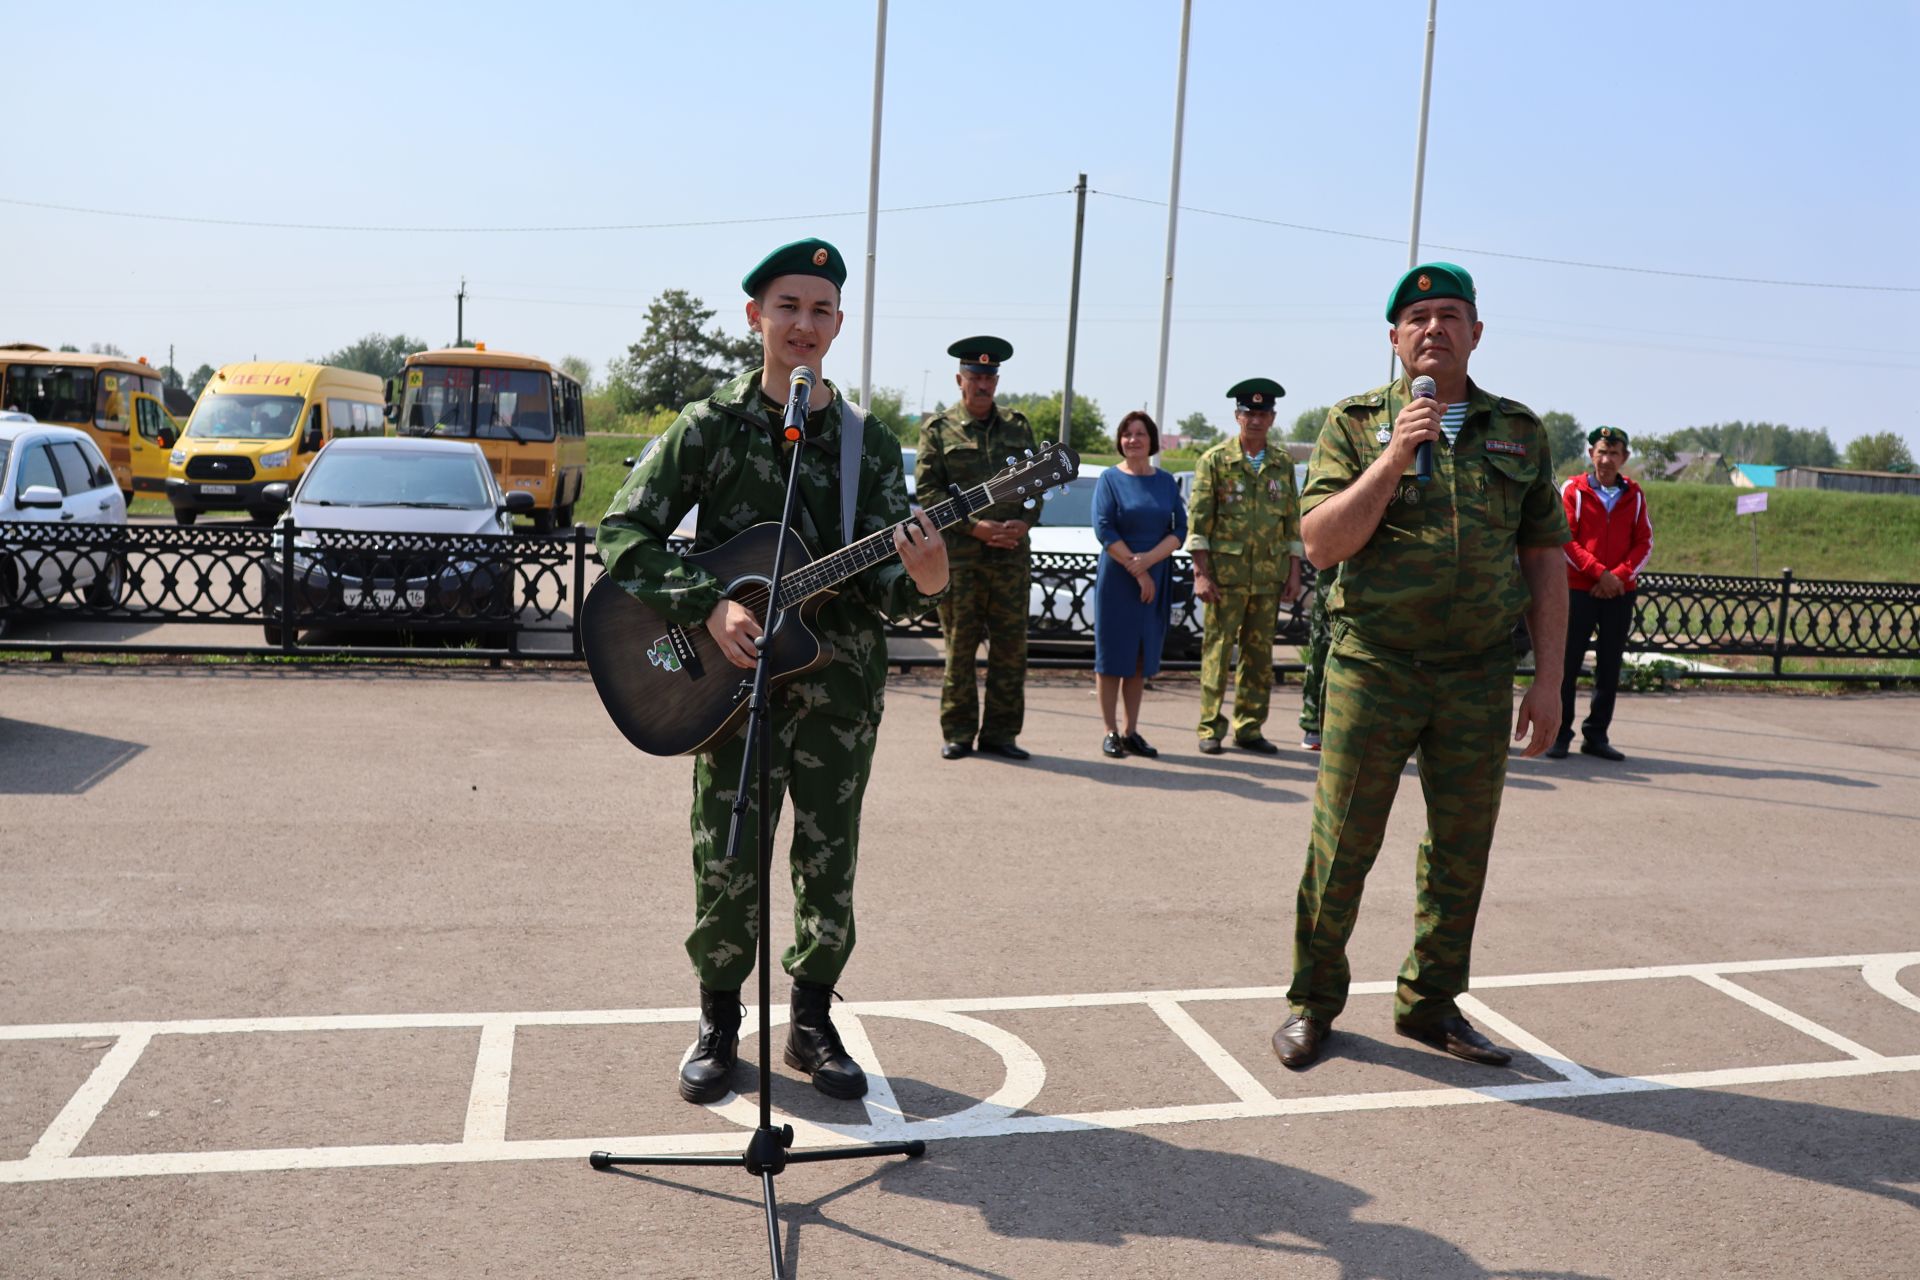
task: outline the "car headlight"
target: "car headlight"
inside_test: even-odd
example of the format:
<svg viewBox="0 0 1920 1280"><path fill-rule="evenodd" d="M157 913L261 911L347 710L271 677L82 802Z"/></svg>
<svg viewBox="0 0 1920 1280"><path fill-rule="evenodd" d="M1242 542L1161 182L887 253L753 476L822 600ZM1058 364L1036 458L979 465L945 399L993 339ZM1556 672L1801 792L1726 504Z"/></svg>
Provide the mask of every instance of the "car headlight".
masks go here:
<svg viewBox="0 0 1920 1280"><path fill-rule="evenodd" d="M174 466L184 466L187 458L186 452L182 449L174 449L169 456L170 464Z"/></svg>
<svg viewBox="0 0 1920 1280"><path fill-rule="evenodd" d="M258 460L261 469L277 469L287 465L291 456L291 450L283 450L273 453L261 455Z"/></svg>

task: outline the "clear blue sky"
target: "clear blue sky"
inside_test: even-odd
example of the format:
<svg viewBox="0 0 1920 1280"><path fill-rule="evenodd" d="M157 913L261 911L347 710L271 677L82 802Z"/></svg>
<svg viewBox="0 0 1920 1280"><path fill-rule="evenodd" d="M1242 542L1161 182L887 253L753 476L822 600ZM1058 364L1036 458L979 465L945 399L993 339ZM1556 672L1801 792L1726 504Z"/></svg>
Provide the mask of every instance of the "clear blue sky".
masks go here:
<svg viewBox="0 0 1920 1280"><path fill-rule="evenodd" d="M666 288L689 288L740 331L738 277L769 247L807 233L833 238L857 266L828 376L858 386L874 3L577 5L31 6L11 12L2 102L12 123L0 199L203 218L397 227L515 227L714 221L842 213L787 222L607 232L347 232L228 227L0 206L0 340L108 343L186 368L252 357L309 358L374 330L451 340L456 281L468 277L467 334L504 348L605 363L640 335L646 302ZM1836 442L1890 428L1920 451L1910 319L1920 308L1920 136L1908 88L1920 24L1913 2L1581 4L1440 0L1422 255L1461 261L1478 278L1486 335L1472 368L1480 384L1533 405L1645 432L1738 418L1829 428ZM1153 398L1166 218L1167 197L1179 16L1178 0L894 2L890 13L882 208L1048 193L1044 198L881 216L874 382L901 389L910 408L952 396L948 342L984 330L1015 343L1004 389L1050 391L1062 382L1075 173L1091 177L1088 230L1076 388L1114 417ZM1167 415L1229 420L1226 386L1257 373L1286 384L1283 419L1386 378L1384 295L1405 264L1425 0L1323 5L1195 0ZM1524 261L1491 252L1684 272L1897 288L1887 292L1732 283ZM1343 236L1210 216L1200 208L1355 234Z"/></svg>

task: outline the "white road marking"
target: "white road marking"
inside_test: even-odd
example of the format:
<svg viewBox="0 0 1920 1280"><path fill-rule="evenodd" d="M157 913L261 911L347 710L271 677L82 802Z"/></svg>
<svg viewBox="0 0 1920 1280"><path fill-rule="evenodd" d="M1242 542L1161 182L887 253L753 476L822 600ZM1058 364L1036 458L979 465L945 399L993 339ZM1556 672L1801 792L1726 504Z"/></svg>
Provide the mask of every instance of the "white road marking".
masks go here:
<svg viewBox="0 0 1920 1280"><path fill-rule="evenodd" d="M505 1140L515 1028L511 1022L494 1020L483 1023L463 1138L465 1144Z"/></svg>
<svg viewBox="0 0 1920 1280"><path fill-rule="evenodd" d="M1899 983L1901 970L1920 963L1920 952L1499 976L1475 981L1479 990L1691 977L1845 1053L1846 1059L1631 1077L1598 1077L1475 997L1462 999L1463 1010L1565 1077L1555 1080L1307 1097L1276 1097L1182 1007L1195 1002L1283 998L1282 988L1267 987L847 1004L841 1032L855 1056L874 1064L865 1125L831 1125L793 1120L796 1148L857 1140L956 1139L1356 1111L1544 1101L1920 1071L1920 1055L1884 1057L1791 1010L1727 981L1724 975L1824 968L1858 968L1867 986L1904 1008L1920 1013L1920 998ZM651 1024L698 1021L697 1008L209 1019L0 1027L0 1041L112 1037L115 1042L24 1159L0 1162L0 1184L92 1178L577 1158L596 1148L636 1154L683 1154L733 1150L739 1140L710 1132L507 1141L505 1135L514 1036L519 1026ZM374 1029L478 1028L481 1032L463 1142L83 1156L73 1155L154 1036ZM1022 1115L1047 1081L1046 1065L1028 1044L1006 1029L969 1014L1021 1009L1085 1008L1129 1004L1149 1006L1236 1095L1236 1101L1052 1115ZM930 1023L976 1039L1000 1055L1007 1075L995 1093L953 1115L906 1121L880 1066L862 1019L877 1016ZM757 1122L757 1107L732 1094L709 1109L749 1129ZM1354 994L1389 994L1395 983L1354 984ZM775 1026L786 1022L785 1009L773 1012Z"/></svg>

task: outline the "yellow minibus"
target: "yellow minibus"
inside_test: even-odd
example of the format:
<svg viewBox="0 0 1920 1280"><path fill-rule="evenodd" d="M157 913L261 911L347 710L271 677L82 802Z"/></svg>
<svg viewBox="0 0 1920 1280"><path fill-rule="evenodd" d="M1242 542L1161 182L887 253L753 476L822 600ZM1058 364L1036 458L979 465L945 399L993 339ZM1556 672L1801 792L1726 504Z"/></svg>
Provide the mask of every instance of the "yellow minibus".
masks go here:
<svg viewBox="0 0 1920 1280"><path fill-rule="evenodd" d="M383 435L386 431L381 380L374 375L333 367L302 363L248 362L221 367L202 391L184 431L171 451L165 491L179 525L190 525L205 511L245 510L257 524L272 524L284 503L265 497L264 489L274 483L296 484L321 446L334 436Z"/></svg>
<svg viewBox="0 0 1920 1280"><path fill-rule="evenodd" d="M504 493L525 492L534 495L533 521L537 533L573 524L575 506L584 487L587 459L582 388L577 380L538 357L489 351L481 343L475 347L424 351L407 356L395 416L400 434L476 440ZM394 401L396 388L388 383L388 402Z"/></svg>
<svg viewBox="0 0 1920 1280"><path fill-rule="evenodd" d="M28 342L0 346L0 407L26 413L40 421L85 429L104 454L128 503L138 491L157 496L164 488L168 453L181 427L164 409L160 375L144 358L55 351Z"/></svg>

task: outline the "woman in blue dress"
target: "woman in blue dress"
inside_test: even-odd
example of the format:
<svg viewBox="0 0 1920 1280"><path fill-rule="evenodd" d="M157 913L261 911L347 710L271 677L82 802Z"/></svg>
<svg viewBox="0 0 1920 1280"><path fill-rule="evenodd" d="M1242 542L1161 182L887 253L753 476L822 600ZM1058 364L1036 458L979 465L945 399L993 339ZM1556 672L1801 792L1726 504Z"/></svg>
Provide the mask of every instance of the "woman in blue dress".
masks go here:
<svg viewBox="0 0 1920 1280"><path fill-rule="evenodd" d="M1102 547L1095 588L1095 669L1099 703L1106 730L1101 751L1116 760L1130 753L1153 758L1159 753L1138 732L1138 718L1145 679L1157 674L1171 614L1171 556L1184 542L1187 530L1186 510L1173 477L1152 463L1160 447L1157 427L1148 414L1134 410L1120 420L1115 443L1123 461L1098 475L1093 500L1093 529ZM1123 707L1124 722L1116 720Z"/></svg>

